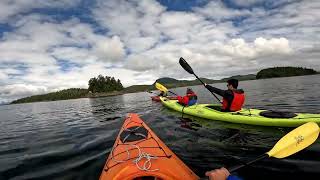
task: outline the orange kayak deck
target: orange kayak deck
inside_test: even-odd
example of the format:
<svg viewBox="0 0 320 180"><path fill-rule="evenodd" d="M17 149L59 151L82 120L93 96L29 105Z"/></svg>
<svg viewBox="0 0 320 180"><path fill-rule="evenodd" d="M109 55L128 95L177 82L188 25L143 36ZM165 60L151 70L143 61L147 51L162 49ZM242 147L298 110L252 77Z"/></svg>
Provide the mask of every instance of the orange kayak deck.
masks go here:
<svg viewBox="0 0 320 180"><path fill-rule="evenodd" d="M126 119L121 129L111 152L110 153L100 177L100 180L138 180L144 177L156 177L153 179L162 180L195 180L200 178L175 155L154 133L139 117L137 114L129 114Z"/></svg>

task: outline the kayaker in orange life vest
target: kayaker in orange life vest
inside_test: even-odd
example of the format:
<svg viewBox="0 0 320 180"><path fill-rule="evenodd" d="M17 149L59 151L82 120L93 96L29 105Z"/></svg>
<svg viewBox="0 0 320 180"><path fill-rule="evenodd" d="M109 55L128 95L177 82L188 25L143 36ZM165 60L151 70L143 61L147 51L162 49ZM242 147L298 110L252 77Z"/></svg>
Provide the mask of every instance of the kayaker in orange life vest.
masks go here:
<svg viewBox="0 0 320 180"><path fill-rule="evenodd" d="M213 87L209 85L205 84L205 87L210 91L219 95L223 97L222 108L221 106L221 111L225 111L230 112L241 110L245 100L245 95L243 90L241 89L237 89L238 85L238 80L236 79L230 79L227 81L228 85L227 83L228 90L223 90Z"/></svg>
<svg viewBox="0 0 320 180"><path fill-rule="evenodd" d="M187 88L186 95L187 96L180 97L182 96L177 96L178 101L181 105L186 106L190 106L196 104L197 100L197 96L193 91L191 88Z"/></svg>

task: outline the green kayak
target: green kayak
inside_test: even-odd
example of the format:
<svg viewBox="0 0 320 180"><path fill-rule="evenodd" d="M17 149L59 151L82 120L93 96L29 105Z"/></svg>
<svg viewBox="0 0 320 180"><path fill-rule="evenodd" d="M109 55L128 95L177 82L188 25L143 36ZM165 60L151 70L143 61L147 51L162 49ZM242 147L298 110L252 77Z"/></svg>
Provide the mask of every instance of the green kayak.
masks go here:
<svg viewBox="0 0 320 180"><path fill-rule="evenodd" d="M161 97L161 101L163 105L169 108L179 112L183 112L185 114L212 120L218 120L227 122L245 124L265 126L291 127L296 127L307 122L311 121L320 124L320 114L293 113L285 112L273 111L254 109L243 109L239 111L235 112L223 112L219 111L221 105L213 104L196 104L188 107L184 107L177 102L177 100L171 100Z"/></svg>

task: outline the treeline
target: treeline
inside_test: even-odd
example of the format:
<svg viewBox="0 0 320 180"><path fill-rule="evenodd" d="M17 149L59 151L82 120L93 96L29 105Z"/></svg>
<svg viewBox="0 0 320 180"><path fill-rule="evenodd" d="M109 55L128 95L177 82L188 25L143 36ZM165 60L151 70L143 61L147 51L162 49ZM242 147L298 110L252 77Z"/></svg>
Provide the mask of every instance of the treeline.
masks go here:
<svg viewBox="0 0 320 180"><path fill-rule="evenodd" d="M92 97L93 93L103 93L104 97L112 94L123 93L121 92L117 92L123 90L123 85L122 85L120 80L118 78L117 80L113 77L99 75L99 76L90 79L88 83L89 87L88 89L72 88L46 94L27 97L13 101L11 104L24 103L33 102L62 100L71 99L88 97ZM89 91L91 92L89 95ZM108 93L111 92L113 93Z"/></svg>
<svg viewBox="0 0 320 180"><path fill-rule="evenodd" d="M299 67L273 67L275 68L270 68L264 69L258 72L256 76L257 79L271 78L276 77L284 77L295 76L310 75L317 74L318 72L312 69L305 68Z"/></svg>
<svg viewBox="0 0 320 180"><path fill-rule="evenodd" d="M23 103L32 102L47 101L51 101L62 100L79 98L84 97L87 95L88 91L87 89L73 88L69 88L71 89L67 89L59 91L46 94L42 95L36 95L20 99L11 102L11 104Z"/></svg>
<svg viewBox="0 0 320 180"><path fill-rule="evenodd" d="M88 83L89 87L89 88L87 89L93 93L99 92L97 93L106 92L118 91L123 90L123 85L122 85L120 80L118 78L116 81L114 77L112 77L99 75L98 77L91 78Z"/></svg>
<svg viewBox="0 0 320 180"><path fill-rule="evenodd" d="M91 78L88 82L89 88L87 89L74 88L63 90L57 92L41 95L37 95L24 98L13 101L11 104L44 101L50 101L72 99L86 97L100 97L112 95L116 95L126 93L138 92L150 90L155 90L154 84L150 85L135 85L125 88L123 86L120 80L113 77L99 75L99 76ZM303 68L299 67L275 67L273 68L263 69L256 74L256 79L268 78L279 77L284 77L316 74L320 73L312 69ZM168 88L180 87L187 86L199 85L201 84L197 79L193 80L178 80L171 78L161 78L155 81L164 85ZM239 76L235 76L229 77L232 78L236 78L240 80L248 80L255 79L255 75L251 74L247 75ZM201 78L205 83L209 84L213 83L224 82L229 78L225 78L220 80L216 80Z"/></svg>

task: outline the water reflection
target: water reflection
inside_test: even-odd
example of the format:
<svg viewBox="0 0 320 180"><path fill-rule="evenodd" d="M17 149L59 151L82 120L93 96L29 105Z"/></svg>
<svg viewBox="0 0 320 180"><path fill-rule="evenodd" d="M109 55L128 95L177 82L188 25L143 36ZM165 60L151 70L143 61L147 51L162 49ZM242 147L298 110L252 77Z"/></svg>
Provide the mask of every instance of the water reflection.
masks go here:
<svg viewBox="0 0 320 180"><path fill-rule="evenodd" d="M121 113L125 106L123 96L113 96L111 97L97 98L93 98L89 99L89 101L91 108L91 112L95 119L101 122L118 120L119 119L124 116Z"/></svg>
<svg viewBox="0 0 320 180"><path fill-rule="evenodd" d="M200 124L194 123L191 119L182 117L178 119L180 119L180 121L175 122L178 124L180 124L180 127L185 128L191 130L197 131L201 126Z"/></svg>

